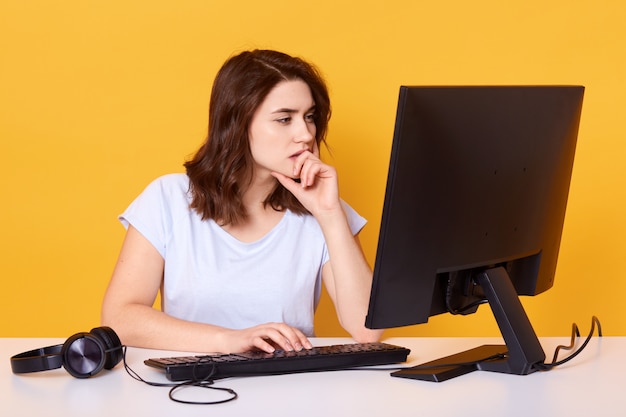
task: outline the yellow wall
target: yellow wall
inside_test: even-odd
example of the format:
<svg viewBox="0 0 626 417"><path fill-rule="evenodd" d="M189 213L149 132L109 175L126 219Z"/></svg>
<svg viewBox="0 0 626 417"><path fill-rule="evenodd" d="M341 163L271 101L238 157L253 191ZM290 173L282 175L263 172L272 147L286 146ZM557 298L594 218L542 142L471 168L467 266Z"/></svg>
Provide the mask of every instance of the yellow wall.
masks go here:
<svg viewBox="0 0 626 417"><path fill-rule="evenodd" d="M334 110L329 139L340 175L343 196L371 221L361 236L369 260L374 259L399 84L582 84L587 87L578 148L556 284L550 292L523 301L539 335L566 335L573 320L586 332L592 313L600 317L607 335L626 335L626 320L622 308L626 286L626 183L626 52L626 4L621 0L496 0L456 1L384 0L289 2L186 0L62 0L1 0L0 5L0 257L0 336L66 336L98 325L100 302L124 235L116 217L153 177L182 169L181 163L204 139L209 91L216 70L231 53L253 47L271 47L302 56L320 65L330 84ZM440 316L425 325L388 332L392 335L492 335L498 332L487 310L468 318ZM318 333L323 336L342 334L325 298L319 311Z"/></svg>

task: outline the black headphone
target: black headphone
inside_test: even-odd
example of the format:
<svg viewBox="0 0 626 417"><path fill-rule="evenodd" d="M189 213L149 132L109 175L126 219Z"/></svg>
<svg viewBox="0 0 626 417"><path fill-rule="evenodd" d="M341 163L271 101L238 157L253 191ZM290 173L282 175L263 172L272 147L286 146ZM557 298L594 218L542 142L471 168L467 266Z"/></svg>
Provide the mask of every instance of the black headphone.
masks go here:
<svg viewBox="0 0 626 417"><path fill-rule="evenodd" d="M77 378L87 378L96 374L103 369L111 369L120 362L123 356L122 344L117 334L110 327L98 327L93 329L88 333L78 333L70 337L64 344L45 347L21 353L11 357L11 364L13 373L17 374L43 371L56 369L62 366L73 376Z"/></svg>

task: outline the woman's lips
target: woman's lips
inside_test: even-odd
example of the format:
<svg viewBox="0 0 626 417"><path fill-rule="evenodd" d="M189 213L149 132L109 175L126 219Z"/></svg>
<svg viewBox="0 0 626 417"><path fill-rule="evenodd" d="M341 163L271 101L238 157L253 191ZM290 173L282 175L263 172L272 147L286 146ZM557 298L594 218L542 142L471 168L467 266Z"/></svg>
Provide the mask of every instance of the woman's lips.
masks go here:
<svg viewBox="0 0 626 417"><path fill-rule="evenodd" d="M307 149L302 149L304 150L301 150L291 155L290 158L294 158L294 159L301 155L303 153L307 151Z"/></svg>

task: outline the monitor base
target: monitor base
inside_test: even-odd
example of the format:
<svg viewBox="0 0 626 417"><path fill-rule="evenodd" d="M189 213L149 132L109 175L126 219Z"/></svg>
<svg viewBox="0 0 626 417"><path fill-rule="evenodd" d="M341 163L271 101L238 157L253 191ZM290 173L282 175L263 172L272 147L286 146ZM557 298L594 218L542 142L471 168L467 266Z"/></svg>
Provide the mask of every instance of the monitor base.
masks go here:
<svg viewBox="0 0 626 417"><path fill-rule="evenodd" d="M492 365L499 362L506 361L507 349L506 345L484 345L479 347L445 357L413 367L391 373L391 376L403 378L415 379L434 382L440 382L478 370L492 370L490 366L483 366L488 364ZM493 358L498 356L502 357L486 360L488 358Z"/></svg>

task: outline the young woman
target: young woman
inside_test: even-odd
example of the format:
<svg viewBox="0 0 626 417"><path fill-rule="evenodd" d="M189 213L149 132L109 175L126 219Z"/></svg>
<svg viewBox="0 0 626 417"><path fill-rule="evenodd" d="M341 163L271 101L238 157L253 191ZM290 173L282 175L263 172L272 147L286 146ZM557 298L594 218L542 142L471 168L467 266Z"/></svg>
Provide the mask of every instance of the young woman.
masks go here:
<svg viewBox="0 0 626 417"><path fill-rule="evenodd" d="M340 322L356 341L375 341L382 333L364 327L372 277L372 273L363 255L357 235L366 221L339 198L336 170L319 159L319 148L324 141L330 116L330 104L326 86L315 68L301 59L271 50L256 50L241 53L227 60L216 76L211 95L208 138L192 159L185 163L186 173L166 175L151 183L119 218L128 230L103 303L102 324L114 328L124 344L152 348L205 352L237 352L255 349L271 352L278 348L290 351L312 347L308 337L314 336L313 317L323 282L335 306ZM162 296L162 311L152 308L159 289Z"/></svg>

